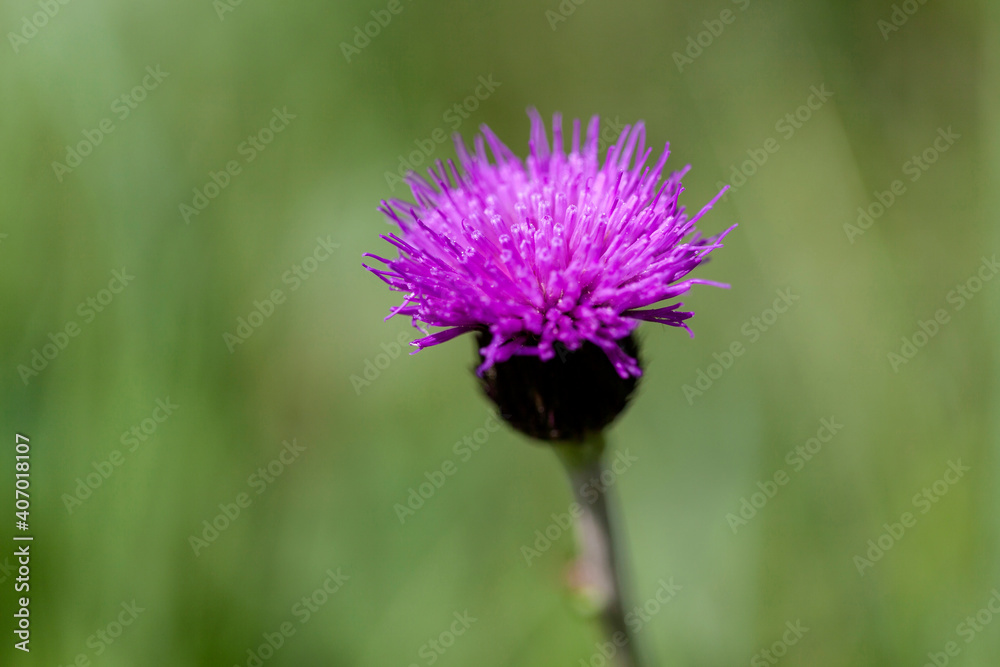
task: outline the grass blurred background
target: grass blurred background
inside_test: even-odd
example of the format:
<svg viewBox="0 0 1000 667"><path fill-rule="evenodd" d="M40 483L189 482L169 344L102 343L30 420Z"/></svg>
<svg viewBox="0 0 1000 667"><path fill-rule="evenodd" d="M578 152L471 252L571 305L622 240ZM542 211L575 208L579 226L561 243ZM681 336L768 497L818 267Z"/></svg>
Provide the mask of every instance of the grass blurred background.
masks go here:
<svg viewBox="0 0 1000 667"><path fill-rule="evenodd" d="M3 30L0 273L3 279L2 414L9 449L18 431L32 442L32 654L0 646L2 664L251 665L267 634L294 627L265 665L575 665L591 661L598 629L576 613L563 581L574 543L565 534L528 566L522 552L572 499L554 456L502 428L464 459L452 447L487 425L488 407L469 372L473 344L465 338L415 356L378 357L412 332L406 320L381 321L398 299L360 267L362 252L387 253L377 201L406 193L385 176L439 128L451 133L456 115L445 116L490 76L500 85L457 125L467 139L486 122L521 156L527 148L527 108L626 123L645 119L652 144L671 141L673 169L692 164L682 202L695 211L770 137L781 147L702 221L706 233L741 224L698 276L732 283L731 291L700 287L683 300L696 311L694 340L676 330L643 325L647 371L640 394L611 437L639 460L616 483L631 543L637 604L672 577L683 589L644 625L640 637L662 665L752 665L798 619L810 631L779 660L784 665L921 665L955 641L949 664L993 666L1000 651L1000 621L963 635L958 625L984 608L1000 581L998 550L998 281L989 282L959 311L946 296L1000 250L1000 6L989 0L909 3L916 12L892 32L892 2L562 2L410 2L349 62L343 47L387 2L135 4L109 0L63 4L35 33L23 25L42 8L26 0L0 6ZM780 469L790 481L735 535L726 517ZM940 308L951 318L914 358L894 371L887 357ZM459 470L402 525L395 508L448 458ZM681 391L736 340L747 350L693 405ZM854 559L908 510L917 524L861 576ZM223 337L277 288L286 299L231 354ZM852 244L844 229L898 178L906 192ZM784 459L831 416L844 428L800 471ZM903 167L949 127L961 137L914 183ZM924 515L912 500L958 460L971 469ZM241 171L188 223L180 209L232 160ZM743 327L772 304L780 288L801 299L753 342ZM18 371L71 321L81 329L36 377ZM68 174L52 168L106 118L115 128ZM834 93L791 137L777 123L806 103L813 85ZM313 255L319 237L340 245L293 291L285 273ZM249 504L212 542L193 547L195 536L241 495ZM240 146L284 108L296 117L261 151ZM158 66L168 75L122 118L121 98ZM465 610L477 621L441 655L428 646ZM98 313L86 306L124 266L135 278ZM12 627L14 595L9 564L0 571L4 627ZM144 610L109 644L124 602ZM2 456L2 497L12 499L13 456ZM337 569L349 578L334 594L315 594ZM66 500L89 475L97 487L79 504ZM690 62L676 64L698 35L707 46ZM290 463L273 464L292 439L302 449ZM157 398L179 406L158 424ZM450 141L434 147L433 159L454 156ZM304 620L303 596L317 607Z"/></svg>

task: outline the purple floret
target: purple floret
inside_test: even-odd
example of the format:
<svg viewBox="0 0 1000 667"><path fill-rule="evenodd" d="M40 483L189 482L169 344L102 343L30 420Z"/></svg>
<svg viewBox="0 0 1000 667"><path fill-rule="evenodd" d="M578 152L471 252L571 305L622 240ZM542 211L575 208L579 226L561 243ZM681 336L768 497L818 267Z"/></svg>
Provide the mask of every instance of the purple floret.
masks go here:
<svg viewBox="0 0 1000 667"><path fill-rule="evenodd" d="M690 220L678 202L686 169L672 174L657 187L670 151L668 144L654 166L645 166L653 150L645 146L645 125L626 126L601 165L598 156L599 118L591 118L583 147L580 120L574 120L569 152L564 151L561 116L554 114L551 146L540 114L531 109L530 156L523 162L484 125L471 154L458 136L456 142L460 168L450 160L428 170L429 180L412 173L407 179L417 203L384 200L380 208L400 229L382 237L400 251L394 260L365 254L387 265L385 270L364 266L406 297L389 315L411 316L414 326L427 333L424 325L447 328L412 342L419 349L437 345L469 331L490 331L479 373L516 355L535 355L545 362L555 357L557 341L572 351L589 341L602 348L622 378L642 375L639 365L615 342L629 335L642 320L686 328L692 313L678 310L682 303L653 308L649 306L678 297L696 283L727 287L723 284L700 279L682 279L700 264L734 226L714 237L702 238L693 225L725 193L725 188Z"/></svg>

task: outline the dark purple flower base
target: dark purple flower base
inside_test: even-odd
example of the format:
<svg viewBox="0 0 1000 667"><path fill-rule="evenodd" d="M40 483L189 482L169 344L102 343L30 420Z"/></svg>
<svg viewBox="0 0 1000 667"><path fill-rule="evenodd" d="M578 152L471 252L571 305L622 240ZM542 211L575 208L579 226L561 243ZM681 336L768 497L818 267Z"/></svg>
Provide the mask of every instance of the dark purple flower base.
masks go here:
<svg viewBox="0 0 1000 667"><path fill-rule="evenodd" d="M582 442L588 434L602 431L624 410L637 386L639 377L622 378L604 351L594 343L586 342L578 350L570 351L560 343L555 344L556 357L545 362L533 355L518 355L490 367L483 372L480 379L484 392L497 406L500 413L514 428L531 437L545 441ZM634 333L618 341L619 347L631 358L638 359L639 347ZM480 331L476 338L481 350L490 344L489 331Z"/></svg>

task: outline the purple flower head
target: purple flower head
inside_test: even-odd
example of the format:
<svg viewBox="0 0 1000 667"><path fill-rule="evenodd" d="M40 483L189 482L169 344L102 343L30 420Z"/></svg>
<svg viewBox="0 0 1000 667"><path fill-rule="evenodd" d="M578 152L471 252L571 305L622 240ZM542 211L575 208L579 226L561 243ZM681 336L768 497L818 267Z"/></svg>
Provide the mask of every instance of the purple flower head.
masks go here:
<svg viewBox="0 0 1000 667"><path fill-rule="evenodd" d="M652 167L645 165L653 150L645 145L645 125L626 126L601 163L598 153L599 118L592 117L581 145L581 122L575 119L568 151L565 147L560 114L554 115L551 145L541 116L531 109L530 156L523 162L485 125L471 153L457 135L456 145L460 166L439 161L428 171L429 181L413 173L406 177L417 203L384 200L380 208L400 229L381 237L400 250L395 260L365 254L387 265L385 270L366 267L406 297L389 315L407 315L424 334L424 325L447 328L412 342L419 349L439 344L469 331L487 332L479 374L517 355L533 355L546 362L556 355L558 343L573 352L589 341L603 350L621 378L642 375L638 364L619 343L644 320L685 328L693 313L680 311L681 303L651 307L682 295L695 283L729 287L724 284L684 277L700 264L734 226L715 237L703 238L693 226L726 190L722 191L691 219L678 203L686 168L659 182L670 150L668 145Z"/></svg>

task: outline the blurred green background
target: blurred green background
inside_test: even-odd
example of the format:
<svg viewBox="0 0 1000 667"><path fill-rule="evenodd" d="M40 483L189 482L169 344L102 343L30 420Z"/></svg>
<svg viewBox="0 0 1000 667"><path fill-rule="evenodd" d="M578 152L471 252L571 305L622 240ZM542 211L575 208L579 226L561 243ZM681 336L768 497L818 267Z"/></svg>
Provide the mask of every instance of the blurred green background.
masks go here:
<svg viewBox="0 0 1000 667"><path fill-rule="evenodd" d="M597 627L578 613L565 582L574 540L564 533L528 564L524 553L572 500L554 455L492 424L471 372L472 344L466 337L415 356L391 356L413 332L406 320L381 321L398 299L360 266L363 252L389 253L378 200L408 195L387 176L440 129L470 137L486 122L519 154L527 152L527 106L573 118L601 114L603 127L645 119L651 144L671 141L673 169L692 164L682 202L695 211L741 168L754 173L699 225L708 234L741 224L696 276L732 283L732 290L698 287L683 300L696 311L693 341L676 329L642 326L647 369L638 398L612 431L612 444L638 460L614 482L630 539L636 605L672 579L682 590L643 622L639 636L660 665L762 665L789 622L810 628L794 646L774 648L782 665L924 665L934 658L967 667L997 664L1000 627L987 605L1000 583L998 481L1000 281L976 283L982 262L1000 253L1000 6L995 2L771 2L437 2L47 3L3 2L0 272L3 278L2 498L13 535L13 435L29 434L32 448L32 652L13 649L13 542L0 551L0 604L6 621L0 663L15 665L599 665ZM402 523L397 508L448 459L458 470ZM745 525L733 522L742 505L781 470L788 478ZM939 309L946 319L905 364L890 361ZM808 461L787 453L808 444L826 417L844 426ZM846 228L898 181L895 201L858 236ZM800 298L775 320L767 313L780 289ZM710 366L736 341L746 349L726 370ZM701 372L717 376L702 395L684 394ZM455 615L477 619L460 637L449 636ZM886 533L905 513L915 518L898 539ZM453 157L452 145L431 140L432 159ZM367 43L354 30L390 18ZM815 85L833 96L804 110ZM499 85L472 101L481 77ZM958 460L969 471L937 484Z"/></svg>

